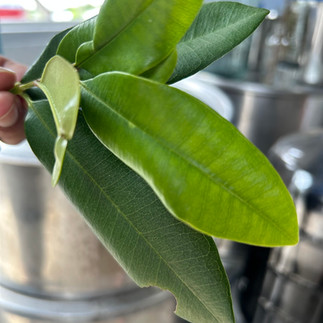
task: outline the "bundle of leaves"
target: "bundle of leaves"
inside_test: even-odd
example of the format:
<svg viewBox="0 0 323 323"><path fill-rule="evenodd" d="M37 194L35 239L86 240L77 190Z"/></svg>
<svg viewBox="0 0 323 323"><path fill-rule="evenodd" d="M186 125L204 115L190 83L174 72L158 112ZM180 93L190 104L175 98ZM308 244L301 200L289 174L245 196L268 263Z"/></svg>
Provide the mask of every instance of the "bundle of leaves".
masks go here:
<svg viewBox="0 0 323 323"><path fill-rule="evenodd" d="M39 58L26 74L21 84L17 84L12 91L27 99L29 110L25 125L27 138L37 157L53 174L53 184L59 183L98 237L131 277L141 286L156 286L171 291L177 299L177 314L191 322L234 322L229 283L212 236L263 246L276 246L296 243L298 238L297 219L292 201L279 176L265 157L231 124L199 100L168 85L197 72L225 54L251 34L267 15L267 10L245 6L238 3L218 2L201 5L203 0L108 0L102 6L99 15L55 36Z"/></svg>

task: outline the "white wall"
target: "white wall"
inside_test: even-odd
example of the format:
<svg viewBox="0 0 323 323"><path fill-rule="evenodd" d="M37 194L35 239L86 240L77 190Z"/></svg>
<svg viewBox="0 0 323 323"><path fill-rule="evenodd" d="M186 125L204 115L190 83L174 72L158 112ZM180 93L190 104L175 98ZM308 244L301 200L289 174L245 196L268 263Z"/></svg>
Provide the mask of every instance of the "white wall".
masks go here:
<svg viewBox="0 0 323 323"><path fill-rule="evenodd" d="M50 39L57 33L76 24L76 22L71 23L13 23L1 24L0 27L2 48L2 52L1 54L15 60L28 65L32 64L38 57L43 50Z"/></svg>

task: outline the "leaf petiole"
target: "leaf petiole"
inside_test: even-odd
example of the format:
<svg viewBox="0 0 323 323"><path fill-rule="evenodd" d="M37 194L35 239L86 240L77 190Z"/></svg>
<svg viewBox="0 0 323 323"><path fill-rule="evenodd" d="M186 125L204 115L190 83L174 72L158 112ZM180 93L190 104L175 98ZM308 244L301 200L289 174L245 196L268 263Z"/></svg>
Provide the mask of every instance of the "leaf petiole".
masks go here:
<svg viewBox="0 0 323 323"><path fill-rule="evenodd" d="M12 93L17 95L21 95L27 90L33 87L37 86L36 81L33 81L23 84L19 82L16 82L14 86L10 91Z"/></svg>

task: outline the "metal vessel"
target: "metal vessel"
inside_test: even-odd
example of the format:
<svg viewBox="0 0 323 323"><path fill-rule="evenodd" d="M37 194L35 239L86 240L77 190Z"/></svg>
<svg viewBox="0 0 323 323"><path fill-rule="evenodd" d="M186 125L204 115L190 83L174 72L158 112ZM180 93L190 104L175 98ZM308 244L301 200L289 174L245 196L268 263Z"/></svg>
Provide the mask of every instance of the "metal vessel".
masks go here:
<svg viewBox="0 0 323 323"><path fill-rule="evenodd" d="M261 294L259 299L257 311L254 319L254 323L262 322L267 323L319 323L323 321L323 198L323 152L321 148L323 140L323 130L314 131L292 135L281 139L271 150L270 157L274 165L281 175L292 195L296 206L300 231L300 242L295 246L277 248L271 253Z"/></svg>
<svg viewBox="0 0 323 323"><path fill-rule="evenodd" d="M1 216L0 239L0 323L73 322L92 322L109 323L124 322L174 322L174 300L170 294L153 288L141 289L136 286L102 245L73 206L65 197L60 189L51 187L50 176L36 159L26 143L16 146L1 145L0 160L0 212Z"/></svg>

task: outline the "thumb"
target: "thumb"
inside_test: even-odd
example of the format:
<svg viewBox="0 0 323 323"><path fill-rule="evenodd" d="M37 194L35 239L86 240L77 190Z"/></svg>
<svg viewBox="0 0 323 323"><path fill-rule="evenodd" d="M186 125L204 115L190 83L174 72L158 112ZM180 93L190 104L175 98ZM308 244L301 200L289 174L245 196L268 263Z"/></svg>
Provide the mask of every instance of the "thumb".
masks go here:
<svg viewBox="0 0 323 323"><path fill-rule="evenodd" d="M12 126L17 122L19 115L19 101L18 103L19 98L16 97L12 94L8 92L0 92L0 103L1 101L0 110L0 127L5 128L11 127Z"/></svg>
<svg viewBox="0 0 323 323"><path fill-rule="evenodd" d="M15 96L8 92L0 92L0 103L2 99L5 99L1 102L6 104L0 104L0 141L9 144L16 144L20 142L25 138L24 127L24 120L27 110L25 104L19 97Z"/></svg>

